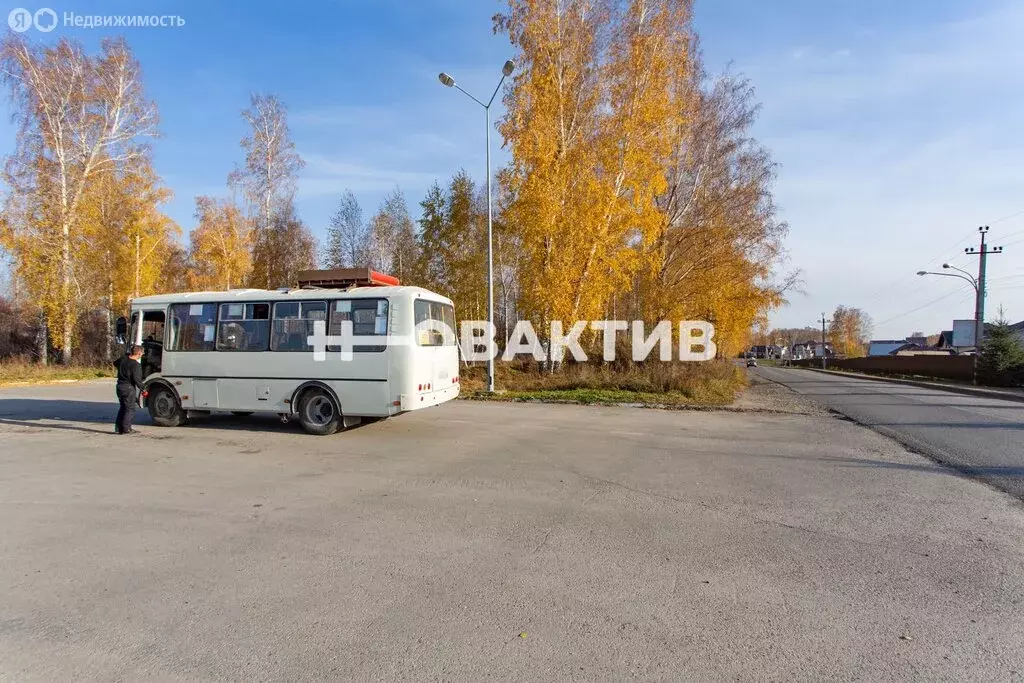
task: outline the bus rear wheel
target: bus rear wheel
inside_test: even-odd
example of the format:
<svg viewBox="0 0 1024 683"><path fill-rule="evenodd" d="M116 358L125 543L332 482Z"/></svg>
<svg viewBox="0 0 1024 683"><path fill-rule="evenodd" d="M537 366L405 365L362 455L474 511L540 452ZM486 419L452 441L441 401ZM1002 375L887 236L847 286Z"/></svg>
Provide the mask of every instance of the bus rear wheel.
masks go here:
<svg viewBox="0 0 1024 683"><path fill-rule="evenodd" d="M161 385L157 385L148 391L147 406L153 422L159 426L174 427L182 425L185 421L186 415L173 391Z"/></svg>
<svg viewBox="0 0 1024 683"><path fill-rule="evenodd" d="M336 433L340 428L342 421L341 411L331 396L324 389L312 388L305 391L302 395L298 410L300 423L308 433L316 435L328 435Z"/></svg>

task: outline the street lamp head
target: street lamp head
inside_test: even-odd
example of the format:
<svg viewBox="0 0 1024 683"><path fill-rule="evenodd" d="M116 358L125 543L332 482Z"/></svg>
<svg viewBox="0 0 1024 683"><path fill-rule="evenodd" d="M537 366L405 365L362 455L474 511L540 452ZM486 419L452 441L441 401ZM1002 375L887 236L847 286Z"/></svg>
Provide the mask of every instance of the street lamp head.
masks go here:
<svg viewBox="0 0 1024 683"><path fill-rule="evenodd" d="M447 87L453 87L455 84L455 79L451 76L446 73L441 72L438 77L441 84Z"/></svg>
<svg viewBox="0 0 1024 683"><path fill-rule="evenodd" d="M511 60L507 60L504 64L502 70L503 75L507 77L511 75L515 68L515 63Z"/></svg>
<svg viewBox="0 0 1024 683"><path fill-rule="evenodd" d="M918 271L917 274L918 276L922 276L927 274L927 271L925 271L921 270L923 271Z"/></svg>
<svg viewBox="0 0 1024 683"><path fill-rule="evenodd" d="M944 269L948 269L951 268L950 264L948 263L943 263L942 266Z"/></svg>

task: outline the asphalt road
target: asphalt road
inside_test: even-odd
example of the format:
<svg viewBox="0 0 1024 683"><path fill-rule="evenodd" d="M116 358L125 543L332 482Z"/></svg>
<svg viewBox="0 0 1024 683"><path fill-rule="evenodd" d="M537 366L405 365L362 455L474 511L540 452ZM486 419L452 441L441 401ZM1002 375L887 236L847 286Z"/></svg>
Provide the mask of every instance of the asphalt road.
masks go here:
<svg viewBox="0 0 1024 683"><path fill-rule="evenodd" d="M459 401L323 438L271 419L214 416L174 430L141 424L138 438L109 434L116 407L109 382L0 391L0 679L15 681L90 680L482 680L618 679L765 680L1020 680L1024 669L1024 512L1014 498L903 449L888 438L809 406L807 414L694 412Z"/></svg>
<svg viewBox="0 0 1024 683"><path fill-rule="evenodd" d="M906 446L983 480L1024 500L1024 402L979 397L920 387L790 368L760 367L756 374L779 383L860 423L895 439Z"/></svg>

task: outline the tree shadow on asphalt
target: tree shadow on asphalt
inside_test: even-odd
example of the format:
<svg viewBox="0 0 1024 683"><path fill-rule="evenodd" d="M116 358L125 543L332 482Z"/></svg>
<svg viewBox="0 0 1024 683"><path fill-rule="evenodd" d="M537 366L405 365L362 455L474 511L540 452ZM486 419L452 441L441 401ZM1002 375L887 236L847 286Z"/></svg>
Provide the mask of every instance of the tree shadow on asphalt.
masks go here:
<svg viewBox="0 0 1024 683"><path fill-rule="evenodd" d="M917 407L928 408L938 407L945 408L968 408L988 410L1014 410L1024 412L1024 404L1014 403L1003 405L987 405L969 402L931 402L909 403L905 401L845 401L846 396L859 395L853 391L839 395L835 395L844 399L843 406L897 406L905 408ZM821 394L802 394L806 396L821 396ZM877 397L877 394L870 394Z"/></svg>
<svg viewBox="0 0 1024 683"><path fill-rule="evenodd" d="M969 466L934 464L918 464L873 460L864 458L844 457L831 457L823 456L819 457L764 455L764 457L787 460L800 460L839 464L851 467L866 467L884 469L914 471L939 474L956 475L964 475L984 477L1024 478L1024 466Z"/></svg>
<svg viewBox="0 0 1024 683"><path fill-rule="evenodd" d="M13 398L0 400L0 424L39 429L69 430L101 434L113 434L113 426L118 408L116 402L103 402L56 399ZM273 432L285 433L294 432L305 434L298 421L293 419L284 425L276 415L266 414L257 414L249 416L236 416L229 413L191 416L186 426L191 429L206 429ZM145 409L137 409L134 425L156 428ZM85 426L80 423L110 425L103 429ZM371 423L364 423L347 429L348 431Z"/></svg>
<svg viewBox="0 0 1024 683"><path fill-rule="evenodd" d="M857 422L868 427L921 427L971 429L998 429L1020 430L1024 429L1024 422L1003 422L999 423L985 422L950 422L937 420L930 422L881 422L858 418Z"/></svg>

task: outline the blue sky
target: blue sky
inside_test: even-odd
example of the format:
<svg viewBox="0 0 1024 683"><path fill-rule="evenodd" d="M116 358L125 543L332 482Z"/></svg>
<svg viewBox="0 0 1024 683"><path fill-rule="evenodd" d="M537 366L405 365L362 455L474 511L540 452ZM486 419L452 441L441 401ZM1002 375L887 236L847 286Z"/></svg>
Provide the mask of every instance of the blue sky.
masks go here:
<svg viewBox="0 0 1024 683"><path fill-rule="evenodd" d="M991 224L994 243L1007 245L1006 254L990 258L989 318L1001 303L1014 321L1024 318L1024 140L1019 126L1024 117L1024 6L1014 0L932 1L835 0L697 0L697 24L709 70L717 73L728 66L751 76L764 109L755 133L780 163L777 200L789 226L790 267L803 269L806 290L771 317L776 325L801 326L840 304L864 308L876 321L875 337L899 337L916 330L934 332L974 313L968 285L952 278L914 276L916 270L939 269L944 258L971 271L977 264L962 254L980 224ZM445 69L478 98L488 96L511 50L504 38L492 35L490 19L501 3L464 0L295 3L150 0L144 14L180 15L186 22L182 28L122 28L143 66L149 93L160 107L163 137L155 143L155 166L175 195L168 212L189 231L196 194L224 194L226 176L242 157L238 144L245 130L239 114L253 91L276 94L289 106L292 134L307 164L299 181L298 211L319 237L343 190L352 188L368 217L395 184L404 190L414 214L428 185L462 167L483 178L483 112L476 104L437 83L437 73ZM144 3L113 1L51 4L58 14L139 14ZM59 27L46 38L73 34L92 50L109 30ZM0 154L14 146L7 103L0 121Z"/></svg>

